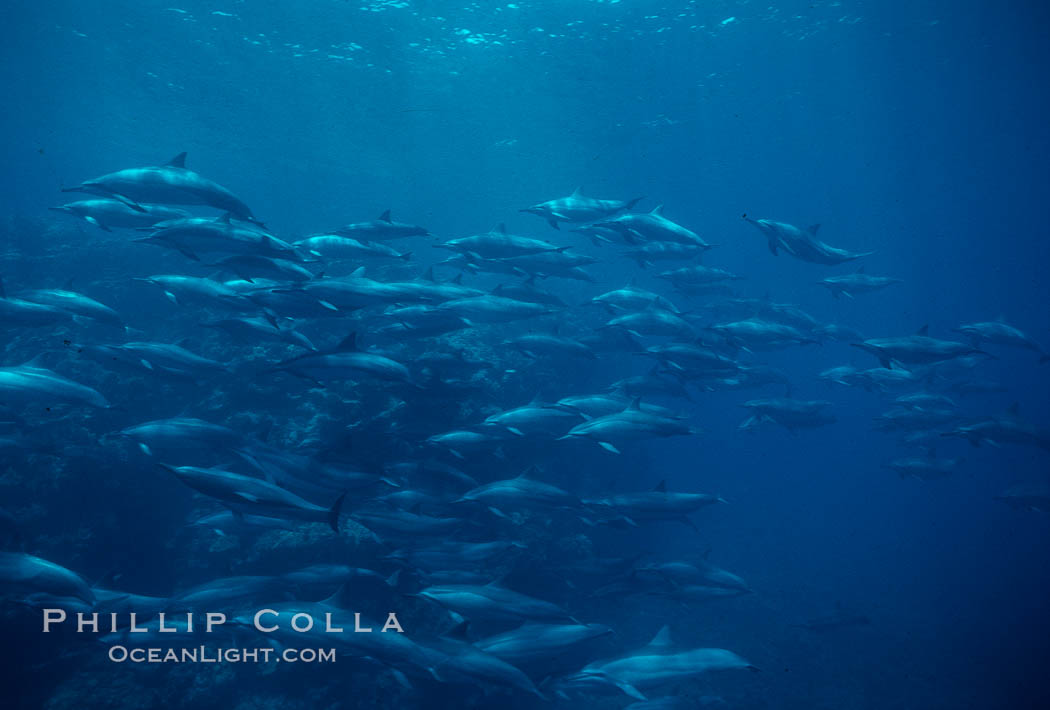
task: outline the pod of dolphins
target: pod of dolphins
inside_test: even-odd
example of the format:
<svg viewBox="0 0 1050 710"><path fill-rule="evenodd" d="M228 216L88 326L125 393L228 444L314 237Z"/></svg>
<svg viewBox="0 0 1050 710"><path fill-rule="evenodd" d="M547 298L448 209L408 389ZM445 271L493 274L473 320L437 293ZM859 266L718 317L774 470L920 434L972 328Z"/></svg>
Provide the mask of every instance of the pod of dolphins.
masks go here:
<svg viewBox="0 0 1050 710"><path fill-rule="evenodd" d="M952 474L959 459L937 457L935 444L956 437L976 446L1025 446L1050 451L1050 434L1024 420L1017 408L976 417L965 413L956 398L998 388L977 373L1004 348L1028 349L1044 364L1050 357L1031 337L1002 321L959 324L956 339L932 337L925 326L913 334L868 338L844 326L819 322L796 305L735 295L739 275L700 262L717 255L717 245L665 216L662 208L633 212L640 200L592 199L580 192L525 208L557 230L557 240L511 234L501 225L491 231L447 240L384 214L293 240L276 235L233 192L187 168L184 152L165 165L119 170L62 190L91 196L53 209L125 238L112 247L186 266L174 273L129 273L122 287L162 298L196 326L188 340L167 339L163 314L151 323L126 317L105 303L108 283L81 276L80 287L22 289L16 272L0 290L0 323L12 343L62 342L29 361L0 367L0 403L7 414L0 450L14 465L41 445L51 419L75 416L98 437L84 454L99 464L129 458L147 474L183 484L182 496L203 506L185 528L190 535L235 538L244 547L314 529L312 543L331 554L331 535L349 539L351 553L274 573L211 579L158 598L111 587L26 551L18 516L3 515L8 551L0 553L0 596L33 608L136 613L141 623L162 612L229 611L231 633L256 634L257 643L336 645L340 655L388 674L409 693L437 684L469 693L478 688L551 699L614 695L637 701L632 707L674 707L674 684L712 671L758 669L734 651L675 644L665 624L645 646L625 647L593 600L659 598L687 606L753 592L743 579L700 556L685 560L604 557L586 544L555 562L545 552L558 540L671 523L693 530L709 510L726 502L714 492L672 490L655 475L632 490L569 491L551 482L583 477L550 473L594 461L598 481L602 461L660 438L704 436L689 420L705 391L778 388L786 394L742 399L741 431L777 425L793 432L834 424L834 401L794 399L788 374L762 363L761 352L840 341L873 358L870 369L844 365L809 376L890 399L874 427L901 437L916 453L884 464L901 476L927 480ZM249 621L256 608L334 618L344 627L355 627L354 609L386 609L404 603L429 622L405 633L323 634L319 631L258 634ZM829 267L871 255L829 245L809 228L745 216L775 256ZM162 407L164 388L198 388L209 406L99 431L100 414ZM859 270L818 281L836 298L871 298L900 280ZM1018 484L999 497L1019 509L1050 511L1050 488ZM599 276L611 261L655 278L653 291L632 282L606 291ZM560 584L545 587L555 600L527 593L532 564L552 569ZM622 372L590 392L562 388L604 369ZM129 641L199 644L200 634L143 634ZM842 615L801 626L816 630L866 617ZM184 207L217 209L218 216L194 216ZM102 643L129 639L124 629L101 637ZM415 269L415 258L438 255L441 261Z"/></svg>

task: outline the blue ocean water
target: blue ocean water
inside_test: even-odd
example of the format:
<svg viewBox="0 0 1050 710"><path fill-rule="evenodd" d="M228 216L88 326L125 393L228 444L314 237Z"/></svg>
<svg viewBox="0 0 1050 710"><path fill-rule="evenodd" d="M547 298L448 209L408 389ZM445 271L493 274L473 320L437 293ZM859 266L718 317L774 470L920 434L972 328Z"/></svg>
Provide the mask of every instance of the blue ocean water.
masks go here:
<svg viewBox="0 0 1050 710"><path fill-rule="evenodd" d="M3 678L16 707L624 707L638 701L612 680L649 698L684 697L690 708L1016 708L1045 706L1047 550L1048 368L1037 351L984 341L979 354L889 365L915 377L901 386L818 376L836 366L876 368L880 360L850 344L927 332L936 339L971 344L961 324L1005 322L1050 348L1044 206L1048 195L1045 6L1035 2L537 2L111 2L98 5L58 1L5 8L0 156L8 167L0 212L0 270L8 298L34 303L34 289L71 289L116 310L125 329L80 316L32 326L3 311L3 368L43 367L103 395L108 409L16 382L4 385L0 504L11 520L5 531ZM172 600L194 586L233 576L276 577L315 563L367 568L395 584L349 583L362 612L399 611L407 639L433 651L430 666L360 653L317 667L113 664L93 634L40 634L40 606L61 605L53 592L19 578L29 554L64 566L90 586ZM312 273L309 283L353 282L355 268L379 284L428 284L427 269L460 252L470 267L435 266L435 279L490 293L529 278L564 303L539 316L494 324L446 305L456 299L403 290L346 307L297 280L235 284L236 294L203 301L143 280L162 273L221 283L244 276L213 265L226 255L133 242L153 232L99 226L47 208L94 196L60 191L116 170L163 164L185 150L186 167L230 190L283 243L378 218L384 210L431 233L380 242L409 258L279 253ZM466 643L441 638L459 619L425 595L441 570L398 558L443 543L516 542L498 559L464 567L488 582L555 604L581 623L608 625L615 633L569 653L556 670L524 668L537 692L451 672L482 639L542 617L472 618ZM609 452L594 440L558 440L584 416L523 436L482 422L504 410L594 393L653 369L681 393L640 396L683 415L691 435L622 437ZM217 467L290 489L325 510L346 487L319 481L321 466L390 478L348 492L338 536L320 515L261 531L223 534L187 522L226 507L156 465ZM697 257L640 265L625 252L663 239L628 229L592 241L564 221L557 230L523 208L574 193L639 202L629 212L662 214L715 246ZM202 324L243 316L332 350L348 334L407 368L408 377L267 373L308 351L258 335L234 337ZM761 671L690 669L663 681L608 668L603 683L568 688L566 677L642 648L667 624L677 649L726 648ZM551 275L548 268L435 246L498 226L586 258L588 281ZM202 419L244 436L186 457L116 434L134 425L175 417ZM437 468L453 466L480 485L519 476L557 486L585 504L452 503L470 488L438 481ZM619 316L669 312L662 306L607 310L585 302L629 283L670 300L689 330L670 338L606 324ZM657 523L586 500L652 489L664 480L668 491L716 494L727 502ZM807 263L782 241L776 253L743 215L807 228L830 246L871 255L837 265ZM834 423L791 428L749 418L744 402L773 398L823 402ZM280 585L200 611L237 611L328 597L342 582L336 574L311 587ZM93 346L173 343L228 368L163 366L149 355L87 358ZM699 347L744 368L700 376L680 361L637 354L673 341ZM413 305L463 315L460 329L433 337L414 332L388 310ZM746 581L746 594L706 577L701 589L644 567L673 561L729 571ZM405 533L377 520L402 504L375 500L393 491L426 493L401 512L457 521ZM732 338L714 327L755 318L797 329L805 343ZM858 272L901 279L884 290L834 298L817 281ZM595 360L561 352L522 352L505 341L539 333L588 344ZM683 288L658 274L699 264L743 277L711 288ZM899 459L940 462L951 472L926 481L885 468ZM261 292L307 293L310 315L263 306ZM427 442L448 430L471 430L488 437L468 450ZM293 464L259 459L262 450L313 462L293 485L281 478ZM907 409L894 400L919 391L953 400ZM886 431L886 411L938 418ZM967 427L1004 423L1017 436L969 436ZM773 384L750 383L745 371L766 365L781 373ZM212 219L222 211L173 199L172 204ZM588 338L612 333L638 340L603 345ZM430 364L440 354L485 367ZM853 330L839 338L819 329L830 323Z"/></svg>

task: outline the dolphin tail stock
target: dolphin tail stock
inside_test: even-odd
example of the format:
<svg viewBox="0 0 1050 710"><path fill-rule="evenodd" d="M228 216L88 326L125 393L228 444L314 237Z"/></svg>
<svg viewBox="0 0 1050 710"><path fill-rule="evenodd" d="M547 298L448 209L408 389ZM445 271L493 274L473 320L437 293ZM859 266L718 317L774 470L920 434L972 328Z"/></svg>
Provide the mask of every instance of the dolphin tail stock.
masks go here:
<svg viewBox="0 0 1050 710"><path fill-rule="evenodd" d="M338 497L329 510L327 518L327 522L337 535L339 532L339 519L342 507L347 494L346 491Z"/></svg>
<svg viewBox="0 0 1050 710"><path fill-rule="evenodd" d="M122 194L110 191L90 183L84 183L76 188L63 188L62 192L73 192L80 191L91 192L83 188L97 187L100 189L100 193L123 204L133 210L142 213L148 213L147 209L134 200Z"/></svg>
<svg viewBox="0 0 1050 710"><path fill-rule="evenodd" d="M640 692L635 686L625 681L605 673L599 674L612 685L621 690L622 692L630 697L640 701L646 701L647 697Z"/></svg>
<svg viewBox="0 0 1050 710"><path fill-rule="evenodd" d="M339 533L339 514L342 509L342 504L345 499L346 501L346 494L344 493L336 499L329 510L328 521L329 527L330 525L337 536Z"/></svg>

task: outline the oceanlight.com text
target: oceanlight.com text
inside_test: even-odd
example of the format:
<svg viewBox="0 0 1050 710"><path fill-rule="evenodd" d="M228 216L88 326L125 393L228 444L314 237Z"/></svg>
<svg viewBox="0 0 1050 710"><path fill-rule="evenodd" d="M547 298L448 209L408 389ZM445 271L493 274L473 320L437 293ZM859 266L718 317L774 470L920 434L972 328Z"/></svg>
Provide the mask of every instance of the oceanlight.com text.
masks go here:
<svg viewBox="0 0 1050 710"><path fill-rule="evenodd" d="M115 645L110 647L107 655L111 662L121 663L267 663L271 661L295 663L335 663L337 656L334 648L282 648L279 653L273 647L251 648L209 648L205 646L176 648L150 647L146 648Z"/></svg>

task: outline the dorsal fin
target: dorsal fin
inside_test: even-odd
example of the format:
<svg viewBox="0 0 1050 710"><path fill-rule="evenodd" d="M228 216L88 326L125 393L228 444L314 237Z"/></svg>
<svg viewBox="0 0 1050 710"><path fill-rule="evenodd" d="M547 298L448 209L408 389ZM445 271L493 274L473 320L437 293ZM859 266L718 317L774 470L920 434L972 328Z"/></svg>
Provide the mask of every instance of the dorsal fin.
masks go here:
<svg viewBox="0 0 1050 710"><path fill-rule="evenodd" d="M356 340L357 335L355 330L349 334L336 346L335 350L338 352L343 352L358 351L358 346Z"/></svg>
<svg viewBox="0 0 1050 710"><path fill-rule="evenodd" d="M365 267L361 266L351 272L350 277L353 278L360 278L364 277Z"/></svg>
<svg viewBox="0 0 1050 710"><path fill-rule="evenodd" d="M861 265L856 271L855 273L861 274L865 273L865 266Z"/></svg>
<svg viewBox="0 0 1050 710"><path fill-rule="evenodd" d="M572 197L580 197L582 194L582 187L578 186L573 192L571 196Z"/></svg>
<svg viewBox="0 0 1050 710"><path fill-rule="evenodd" d="M353 607L354 602L353 595L348 582L343 582L334 593L320 602L320 604L327 606L344 609Z"/></svg>
<svg viewBox="0 0 1050 710"><path fill-rule="evenodd" d="M821 227L821 223L819 223L808 226L807 230L812 236L816 236Z"/></svg>
<svg viewBox="0 0 1050 710"><path fill-rule="evenodd" d="M1015 417L1019 415L1020 407L1019 402L1015 401L1009 406L1007 411L1010 415Z"/></svg>
<svg viewBox="0 0 1050 710"><path fill-rule="evenodd" d="M21 364L20 367L27 368L34 368L39 369L43 368L44 360L44 353L38 353L27 361Z"/></svg>
<svg viewBox="0 0 1050 710"><path fill-rule="evenodd" d="M646 647L651 649L666 648L670 647L672 645L672 641L669 626L664 625L657 633Z"/></svg>
<svg viewBox="0 0 1050 710"><path fill-rule="evenodd" d="M469 620L463 620L443 635L446 637L452 639L463 641L468 641Z"/></svg>
<svg viewBox="0 0 1050 710"><path fill-rule="evenodd" d="M63 286L63 290L68 291L72 291L74 283L74 278L72 277L67 280Z"/></svg>
<svg viewBox="0 0 1050 710"><path fill-rule="evenodd" d="M462 284L463 274L459 272L452 280L451 278L451 282L457 285L461 285Z"/></svg>
<svg viewBox="0 0 1050 710"><path fill-rule="evenodd" d="M389 209L381 214L378 219L379 221L383 221L388 223L392 223L391 214Z"/></svg>
<svg viewBox="0 0 1050 710"><path fill-rule="evenodd" d="M501 223L497 224L493 230L494 233L506 234L506 228L505 223Z"/></svg>
<svg viewBox="0 0 1050 710"><path fill-rule="evenodd" d="M171 159L166 165L168 167L172 167L185 168L185 162L187 154L186 152L181 152Z"/></svg>
<svg viewBox="0 0 1050 710"><path fill-rule="evenodd" d="M651 210L650 214L658 216L663 216L663 204L660 204Z"/></svg>
<svg viewBox="0 0 1050 710"><path fill-rule="evenodd" d="M666 480L661 480L653 489L654 493L655 492L667 493Z"/></svg>
<svg viewBox="0 0 1050 710"><path fill-rule="evenodd" d="M423 279L433 282L437 281L436 280L433 267L434 266L430 266L424 274Z"/></svg>
<svg viewBox="0 0 1050 710"><path fill-rule="evenodd" d="M530 478L540 471L535 464L530 466L521 472L516 478L522 479L526 479Z"/></svg>
<svg viewBox="0 0 1050 710"><path fill-rule="evenodd" d="M536 276L535 274L531 274L523 283L523 284L531 286L535 286Z"/></svg>
<svg viewBox="0 0 1050 710"><path fill-rule="evenodd" d="M630 404L626 407L624 411L640 411L640 397L634 397Z"/></svg>
<svg viewBox="0 0 1050 710"><path fill-rule="evenodd" d="M494 295L501 295L503 291L504 286L503 284L499 284L490 292Z"/></svg>
<svg viewBox="0 0 1050 710"><path fill-rule="evenodd" d="M917 332L916 334L922 336L927 336L929 328L928 323L927 325L923 325Z"/></svg>

